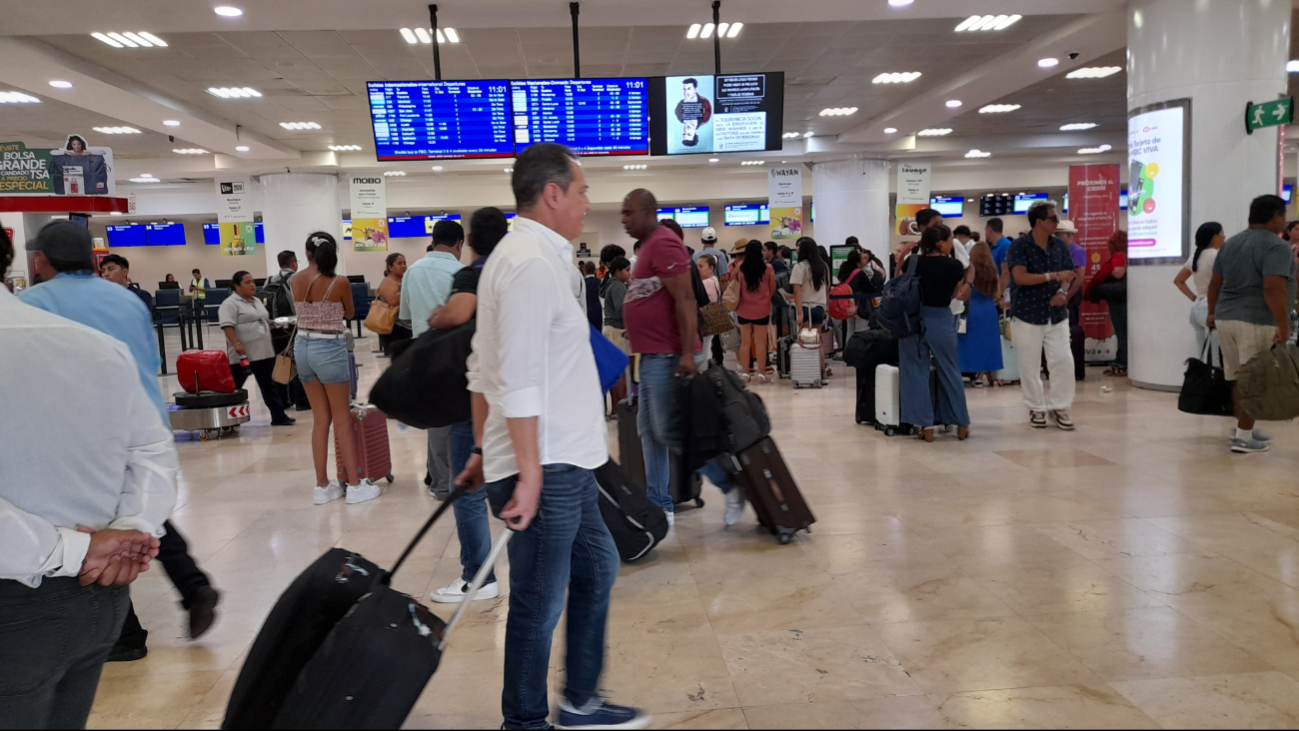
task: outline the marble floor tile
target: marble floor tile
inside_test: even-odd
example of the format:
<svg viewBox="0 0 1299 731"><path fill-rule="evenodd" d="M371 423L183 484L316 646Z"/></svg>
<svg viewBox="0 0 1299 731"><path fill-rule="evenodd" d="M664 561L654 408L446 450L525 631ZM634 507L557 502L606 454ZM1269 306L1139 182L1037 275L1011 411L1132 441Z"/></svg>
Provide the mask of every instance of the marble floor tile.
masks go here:
<svg viewBox="0 0 1299 731"><path fill-rule="evenodd" d="M1138 708L1166 728L1209 729L1232 729L1236 728L1275 729L1293 728L1299 724L1299 682L1280 672L1259 672L1198 677L1120 681L1109 684Z"/></svg>
<svg viewBox="0 0 1299 731"><path fill-rule="evenodd" d="M835 582L865 621L872 623L956 619L972 619L1013 616L1014 610L949 561L925 561L891 566L877 566L858 572L836 575Z"/></svg>
<svg viewBox="0 0 1299 731"><path fill-rule="evenodd" d="M1127 519L1084 521L1072 521L1065 523L1054 523L1036 526L1038 531L1089 559L1117 558L1141 556L1152 556L1183 553L1204 554L1206 547L1158 527L1154 521L1131 518Z"/></svg>
<svg viewBox="0 0 1299 731"><path fill-rule="evenodd" d="M1120 611L1127 608L1160 605L1159 601L1097 565L1083 561L1066 563L1055 566L1018 566L995 569L970 570L978 585L999 599L1016 612L1025 616L1047 613L1099 610Z"/></svg>
<svg viewBox="0 0 1299 731"><path fill-rule="evenodd" d="M928 696L943 720L953 728L1042 729L1157 729L1162 727L1108 686L1086 686L1036 687L999 690L974 691Z"/></svg>
<svg viewBox="0 0 1299 731"><path fill-rule="evenodd" d="M863 620L831 576L821 573L807 575L700 582L698 588L713 631L718 634L838 628L864 624Z"/></svg>
<svg viewBox="0 0 1299 731"><path fill-rule="evenodd" d="M797 728L842 730L870 728L893 729L920 729L949 728L927 698L923 694L872 699L851 702L843 701L826 701L811 703L793 703L746 707L744 713L749 729L788 729Z"/></svg>

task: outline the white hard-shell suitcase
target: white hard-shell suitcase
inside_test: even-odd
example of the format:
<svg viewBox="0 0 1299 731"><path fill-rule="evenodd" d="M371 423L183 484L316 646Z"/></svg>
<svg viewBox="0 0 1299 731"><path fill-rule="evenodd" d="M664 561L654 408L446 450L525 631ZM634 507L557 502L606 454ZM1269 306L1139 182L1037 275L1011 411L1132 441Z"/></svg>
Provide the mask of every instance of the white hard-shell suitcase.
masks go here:
<svg viewBox="0 0 1299 731"><path fill-rule="evenodd" d="M822 387L821 362L821 350L819 346L809 348L795 341L790 347L790 376L795 388L813 387L818 388Z"/></svg>
<svg viewBox="0 0 1299 731"><path fill-rule="evenodd" d="M885 431L886 435L891 436L896 433L900 425L900 375L898 366L886 364L876 366L875 377L875 415L877 428Z"/></svg>
<svg viewBox="0 0 1299 731"><path fill-rule="evenodd" d="M1017 353L1013 341L1001 336L1000 341L1003 364L1002 369L994 373L994 378L1004 383L1012 383L1021 381L1021 375L1019 370Z"/></svg>

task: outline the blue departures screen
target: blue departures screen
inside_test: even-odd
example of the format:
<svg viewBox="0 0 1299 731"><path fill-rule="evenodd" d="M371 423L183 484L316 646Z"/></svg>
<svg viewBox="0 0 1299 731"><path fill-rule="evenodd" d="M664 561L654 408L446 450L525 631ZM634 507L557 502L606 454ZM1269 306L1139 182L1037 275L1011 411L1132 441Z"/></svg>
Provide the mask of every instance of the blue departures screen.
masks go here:
<svg viewBox="0 0 1299 731"><path fill-rule="evenodd" d="M502 80L488 81L461 81L367 82L377 159L383 161L434 159L511 157L515 150L510 134L510 83Z"/></svg>
<svg viewBox="0 0 1299 731"><path fill-rule="evenodd" d="M165 224L149 224L145 226L147 243L150 246L184 246L186 242L183 223L167 223Z"/></svg>
<svg viewBox="0 0 1299 731"><path fill-rule="evenodd" d="M541 142L563 143L579 155L643 155L649 153L648 91L646 78L608 78L602 79L523 80L510 82L513 110L513 131L516 153L521 153L529 145Z"/></svg>
<svg viewBox="0 0 1299 731"><path fill-rule="evenodd" d="M107 242L110 248L121 247L148 246L146 225L108 225L106 229Z"/></svg>

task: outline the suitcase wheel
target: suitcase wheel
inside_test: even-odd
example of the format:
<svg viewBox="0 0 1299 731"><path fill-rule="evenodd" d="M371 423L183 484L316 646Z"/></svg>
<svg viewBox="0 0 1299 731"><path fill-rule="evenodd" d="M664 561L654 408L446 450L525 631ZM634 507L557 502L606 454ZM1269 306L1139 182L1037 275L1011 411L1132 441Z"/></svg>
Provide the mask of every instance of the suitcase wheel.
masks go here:
<svg viewBox="0 0 1299 731"><path fill-rule="evenodd" d="M386 481L390 484L394 482L394 475L390 473L385 477Z"/></svg>
<svg viewBox="0 0 1299 731"><path fill-rule="evenodd" d="M702 508L705 506L705 502L702 497L698 497L694 500L696 508Z"/></svg>
<svg viewBox="0 0 1299 731"><path fill-rule="evenodd" d="M890 437L895 435L896 431L894 427L890 426L884 429L885 435Z"/></svg>
<svg viewBox="0 0 1299 731"><path fill-rule="evenodd" d="M780 528L777 536L778 542L782 545L787 545L794 539L795 531L785 528Z"/></svg>

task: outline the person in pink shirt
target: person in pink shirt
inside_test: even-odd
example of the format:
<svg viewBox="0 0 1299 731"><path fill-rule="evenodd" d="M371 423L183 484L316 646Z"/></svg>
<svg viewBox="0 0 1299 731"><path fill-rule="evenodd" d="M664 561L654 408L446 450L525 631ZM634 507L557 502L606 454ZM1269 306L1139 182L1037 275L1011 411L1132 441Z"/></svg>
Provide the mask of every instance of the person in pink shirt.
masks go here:
<svg viewBox="0 0 1299 731"><path fill-rule="evenodd" d="M755 240L747 244L742 262L739 267L739 276L733 278L731 285L739 288L739 300L736 312L741 332L741 345L738 357L742 378L760 383L770 383L769 370L774 371L767 363L768 341L767 332L771 314L772 297L775 292L775 277L773 267L764 261L761 243Z"/></svg>

